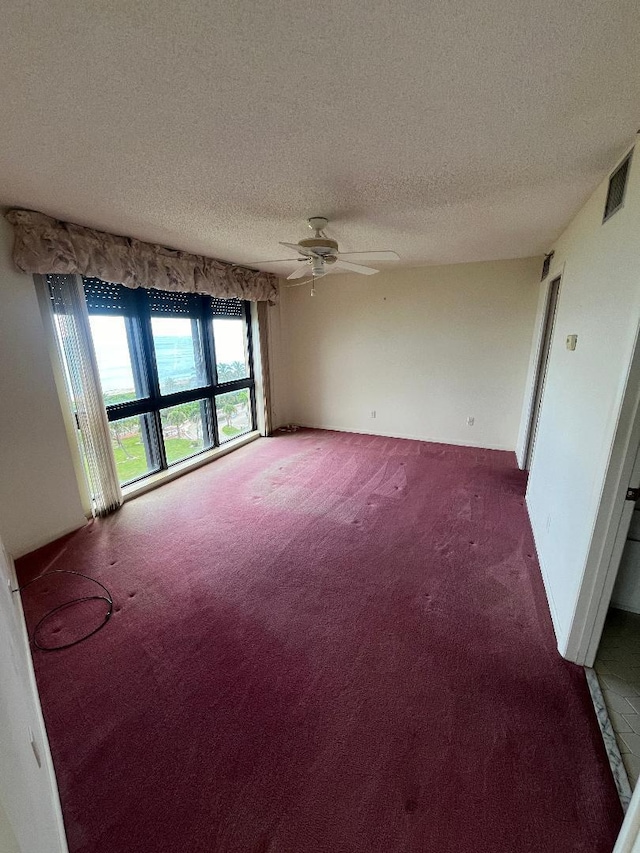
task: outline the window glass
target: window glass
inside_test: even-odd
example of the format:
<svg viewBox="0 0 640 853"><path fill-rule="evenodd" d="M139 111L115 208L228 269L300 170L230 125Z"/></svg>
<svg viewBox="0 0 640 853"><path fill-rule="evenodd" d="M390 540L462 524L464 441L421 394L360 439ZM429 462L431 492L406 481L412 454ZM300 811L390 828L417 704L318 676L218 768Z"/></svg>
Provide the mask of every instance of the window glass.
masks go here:
<svg viewBox="0 0 640 853"><path fill-rule="evenodd" d="M109 427L119 479L122 485L158 470L160 466L157 449L154 437L154 428L152 414L127 417L110 422Z"/></svg>
<svg viewBox="0 0 640 853"><path fill-rule="evenodd" d="M101 384L106 406L135 400L146 396L146 388L142 376L142 371L136 371L131 356L126 324L128 320L121 316L90 315L89 319Z"/></svg>
<svg viewBox="0 0 640 853"><path fill-rule="evenodd" d="M222 383L247 378L250 374L247 342L246 337L246 323L244 318L216 318L212 320L216 359L218 382Z"/></svg>
<svg viewBox="0 0 640 853"><path fill-rule="evenodd" d="M252 430L252 421L250 397L249 389L244 389L219 395L215 397L216 414L220 444Z"/></svg>
<svg viewBox="0 0 640 853"><path fill-rule="evenodd" d="M169 465L189 457L201 451L212 444L208 438L207 421L207 404L205 400L198 400L160 410L163 437L166 456Z"/></svg>
<svg viewBox="0 0 640 853"><path fill-rule="evenodd" d="M160 317L152 316L151 321L160 390L162 396L201 387L207 384L206 369L204 361L202 344L197 320L188 318Z"/></svg>
<svg viewBox="0 0 640 853"><path fill-rule="evenodd" d="M92 337L104 398L115 462L120 482L124 486L254 429L251 343L246 320L248 304L236 299L222 300L198 294L173 293L140 288L134 291L96 278L83 278ZM73 371L77 369L71 348L64 346L66 334L70 334L61 285L68 283L65 276L47 276L59 340L65 353L71 353L68 365L65 357L65 376L73 399L70 378L78 390L81 386ZM81 451L84 438L82 419L78 425ZM215 349L215 365L212 358L211 344Z"/></svg>

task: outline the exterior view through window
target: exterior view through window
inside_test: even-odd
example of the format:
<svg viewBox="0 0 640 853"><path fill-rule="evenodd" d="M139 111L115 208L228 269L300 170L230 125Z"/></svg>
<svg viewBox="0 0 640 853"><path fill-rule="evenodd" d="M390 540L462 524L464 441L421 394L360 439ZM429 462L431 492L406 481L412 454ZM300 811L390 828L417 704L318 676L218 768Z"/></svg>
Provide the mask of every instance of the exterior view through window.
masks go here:
<svg viewBox="0 0 640 853"><path fill-rule="evenodd" d="M84 278L84 287L90 319L90 325L118 474L123 486L253 430L255 421L255 405L249 305L237 299L223 300L195 294L172 293L142 288L134 290L93 278Z"/></svg>

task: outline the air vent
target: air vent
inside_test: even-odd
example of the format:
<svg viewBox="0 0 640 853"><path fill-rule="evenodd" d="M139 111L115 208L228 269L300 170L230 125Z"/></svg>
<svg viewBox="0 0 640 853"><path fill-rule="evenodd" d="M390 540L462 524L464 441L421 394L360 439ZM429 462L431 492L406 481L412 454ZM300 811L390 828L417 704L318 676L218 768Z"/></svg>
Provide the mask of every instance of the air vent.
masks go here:
<svg viewBox="0 0 640 853"><path fill-rule="evenodd" d="M547 254L546 253L543 263L541 277L541 281L544 281L548 275L553 257L555 252L551 252Z"/></svg>
<svg viewBox="0 0 640 853"><path fill-rule="evenodd" d="M603 222L607 221L610 217L614 215L623 205L627 182L631 159L631 153L630 153L615 170L610 176L607 196L603 218Z"/></svg>

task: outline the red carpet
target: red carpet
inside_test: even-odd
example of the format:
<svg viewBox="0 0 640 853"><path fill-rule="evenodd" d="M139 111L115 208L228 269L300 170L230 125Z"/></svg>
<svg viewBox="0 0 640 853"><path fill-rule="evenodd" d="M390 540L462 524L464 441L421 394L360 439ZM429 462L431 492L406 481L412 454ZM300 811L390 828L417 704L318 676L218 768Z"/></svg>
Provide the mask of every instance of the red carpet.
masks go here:
<svg viewBox="0 0 640 853"><path fill-rule="evenodd" d="M557 655L523 500L525 481L511 454L357 435L307 431L259 441L124 506L118 513L20 561L22 580L50 567L88 572L107 584L115 597L115 615L102 631L70 650L33 655L59 781L71 853L579 853L610 853L621 821L621 811L582 671ZM94 595L87 582L61 575L34 585L24 594L29 624L71 593ZM91 620L80 607L61 611L46 631L58 643Z"/></svg>

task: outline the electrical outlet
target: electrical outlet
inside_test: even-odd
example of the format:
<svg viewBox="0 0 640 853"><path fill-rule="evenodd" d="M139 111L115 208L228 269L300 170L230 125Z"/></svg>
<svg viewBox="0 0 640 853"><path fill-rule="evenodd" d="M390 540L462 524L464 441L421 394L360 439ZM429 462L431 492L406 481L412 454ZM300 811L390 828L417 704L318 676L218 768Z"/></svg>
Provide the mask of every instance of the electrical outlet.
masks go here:
<svg viewBox="0 0 640 853"><path fill-rule="evenodd" d="M372 410L370 414L370 417L373 419L377 418L376 417L376 411L374 410Z"/></svg>
<svg viewBox="0 0 640 853"><path fill-rule="evenodd" d="M467 419L467 425L469 426L473 426L475 422L475 418L471 416L470 415Z"/></svg>

